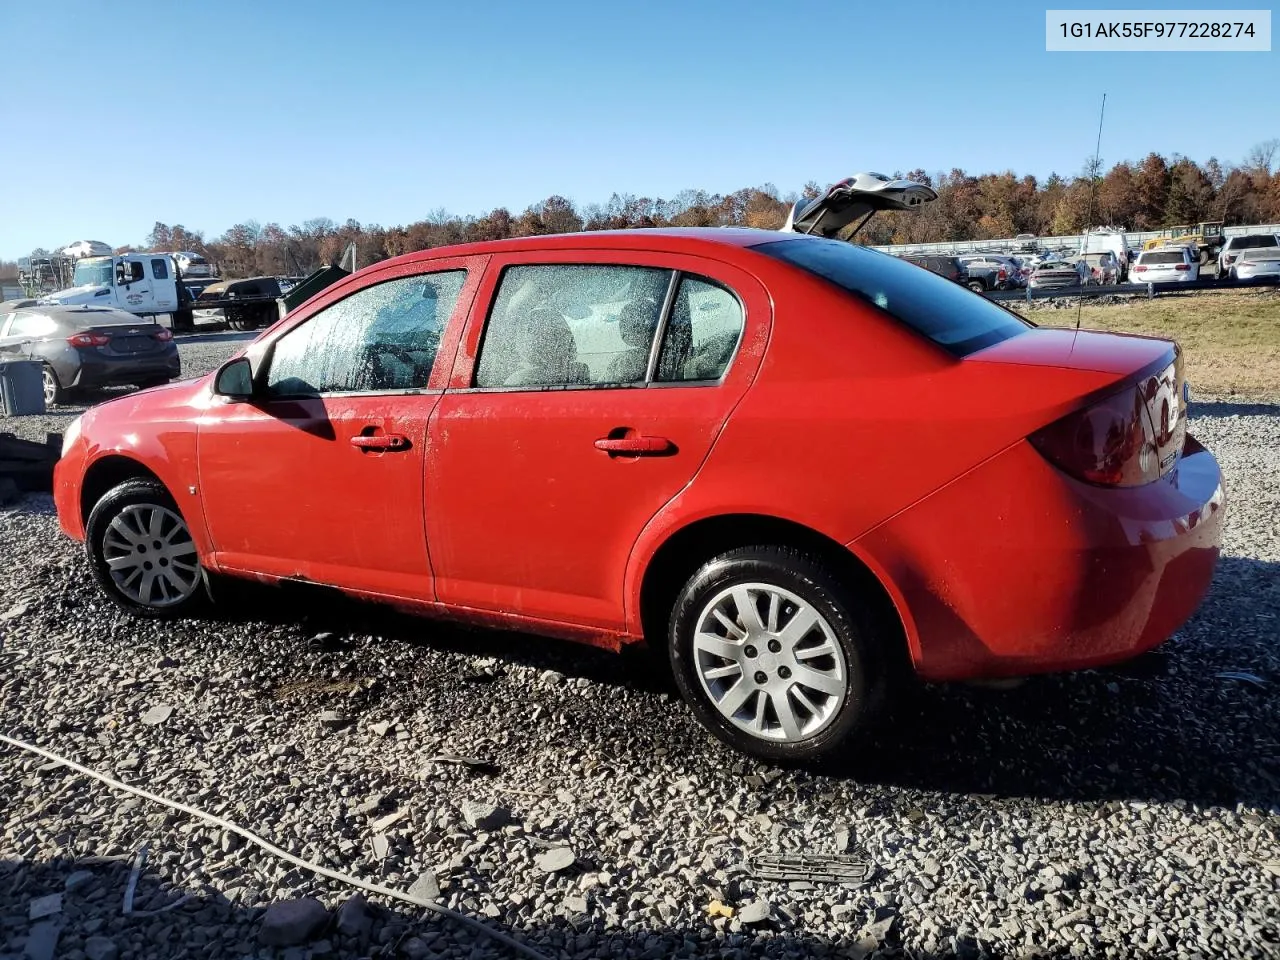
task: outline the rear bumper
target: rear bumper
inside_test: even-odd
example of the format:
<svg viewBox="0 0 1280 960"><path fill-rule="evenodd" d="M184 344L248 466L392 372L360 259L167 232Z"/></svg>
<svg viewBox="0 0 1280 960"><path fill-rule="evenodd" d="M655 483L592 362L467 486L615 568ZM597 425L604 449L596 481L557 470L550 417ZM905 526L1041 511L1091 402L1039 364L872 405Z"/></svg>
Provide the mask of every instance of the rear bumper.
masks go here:
<svg viewBox="0 0 1280 960"><path fill-rule="evenodd" d="M1190 438L1178 467L1162 480L1137 488L1105 489L1077 482L1052 467L1027 442L1017 444L850 545L873 561L890 581L904 619L916 671L928 680L974 679L1086 668L1129 659L1164 642L1192 615L1209 587L1219 551L1224 501L1221 474L1215 457Z"/></svg>
<svg viewBox="0 0 1280 960"><path fill-rule="evenodd" d="M179 354L174 350L141 358L111 358L81 355L79 366L73 378L66 386L81 388L89 388L127 384L135 384L156 379L174 379L180 376L181 368Z"/></svg>

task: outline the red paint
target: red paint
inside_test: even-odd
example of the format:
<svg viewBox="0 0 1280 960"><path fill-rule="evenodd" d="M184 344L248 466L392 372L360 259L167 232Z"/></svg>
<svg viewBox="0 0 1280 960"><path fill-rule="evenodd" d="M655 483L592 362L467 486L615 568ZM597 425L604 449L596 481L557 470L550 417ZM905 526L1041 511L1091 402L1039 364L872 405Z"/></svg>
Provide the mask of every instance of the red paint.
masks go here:
<svg viewBox="0 0 1280 960"><path fill-rule="evenodd" d="M650 230L500 241L414 254L356 273L264 332L244 353L260 367L275 338L355 290L386 279L446 268L470 271L427 383L414 392L236 404L211 395L211 377L101 405L85 415L80 436L57 467L56 502L64 531L83 538L82 479L104 456L127 457L150 469L170 488L191 523L203 561L215 570L270 580L297 576L429 614L615 646L641 637L639 597L651 561L665 541L693 522L728 514L756 514L800 523L853 553L880 581L898 609L916 668L930 679L995 676L1092 665L1131 656L1166 639L1194 610L1210 581L1220 538L1222 494L1217 462L1190 437L1181 458L1160 480L1126 488L1091 487L1058 469L1026 440L1055 421L1156 375L1173 357L1173 344L1151 338L1033 329L960 360L878 311L801 271L749 248L781 237L750 230ZM675 268L711 278L733 290L745 306L746 332L720 384L547 390L471 388L481 340L502 267L533 262L600 262Z"/></svg>

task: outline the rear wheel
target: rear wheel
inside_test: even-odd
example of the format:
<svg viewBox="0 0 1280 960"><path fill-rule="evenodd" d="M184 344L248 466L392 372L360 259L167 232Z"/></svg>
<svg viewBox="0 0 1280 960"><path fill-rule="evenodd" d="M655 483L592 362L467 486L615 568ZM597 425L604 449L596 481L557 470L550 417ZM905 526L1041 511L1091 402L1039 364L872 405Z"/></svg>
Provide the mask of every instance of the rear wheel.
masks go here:
<svg viewBox="0 0 1280 960"><path fill-rule="evenodd" d="M984 284L980 281L975 280L973 281L969 281L967 285L970 290L980 294L985 292L986 288Z"/></svg>
<svg viewBox="0 0 1280 960"><path fill-rule="evenodd" d="M136 479L120 484L104 495L91 511L86 526L86 550L95 577L113 602L133 613L153 617L173 617L188 613L206 602L203 572L190 531L176 503L162 484L151 479Z"/></svg>
<svg viewBox="0 0 1280 960"><path fill-rule="evenodd" d="M731 550L705 563L682 589L671 615L668 634L669 652L677 685L699 721L721 740L746 753L774 760L807 760L833 751L869 721L882 677L872 617L818 559L789 547L757 546Z"/></svg>
<svg viewBox="0 0 1280 960"><path fill-rule="evenodd" d="M54 370L49 364L43 364L42 369L42 388L46 407L64 403L67 399L67 391L62 387Z"/></svg>

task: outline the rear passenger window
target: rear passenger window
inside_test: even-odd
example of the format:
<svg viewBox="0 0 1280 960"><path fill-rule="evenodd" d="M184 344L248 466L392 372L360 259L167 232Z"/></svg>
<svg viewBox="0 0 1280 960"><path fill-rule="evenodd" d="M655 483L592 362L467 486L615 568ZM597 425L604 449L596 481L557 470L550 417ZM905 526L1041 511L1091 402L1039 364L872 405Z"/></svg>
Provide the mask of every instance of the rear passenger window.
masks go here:
<svg viewBox="0 0 1280 960"><path fill-rule="evenodd" d="M723 287L695 277L682 277L665 331L657 377L659 381L676 382L718 380L725 372L740 340L744 324L743 308L737 297Z"/></svg>
<svg viewBox="0 0 1280 960"><path fill-rule="evenodd" d="M505 269L486 327L475 378L476 387L625 385L644 382L657 327L672 274L670 270L635 266L546 264L515 266Z"/></svg>
<svg viewBox="0 0 1280 960"><path fill-rule="evenodd" d="M156 279L167 279L168 275L167 264L165 260L161 258L151 259L153 277Z"/></svg>
<svg viewBox="0 0 1280 960"><path fill-rule="evenodd" d="M450 318L466 278L465 269L395 279L360 290L330 306L282 336L274 346L268 373L268 392L276 397L310 396L347 392L398 391L426 388L445 325Z"/></svg>

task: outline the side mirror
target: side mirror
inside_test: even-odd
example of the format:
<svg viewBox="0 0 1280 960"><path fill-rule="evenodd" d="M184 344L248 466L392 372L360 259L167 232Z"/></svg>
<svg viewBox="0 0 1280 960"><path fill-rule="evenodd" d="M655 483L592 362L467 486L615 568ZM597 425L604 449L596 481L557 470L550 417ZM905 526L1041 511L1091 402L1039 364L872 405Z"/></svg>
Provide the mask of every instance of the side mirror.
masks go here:
<svg viewBox="0 0 1280 960"><path fill-rule="evenodd" d="M217 371L213 389L214 394L234 401L244 401L252 399L255 394L252 366L247 357L237 357L228 362Z"/></svg>

